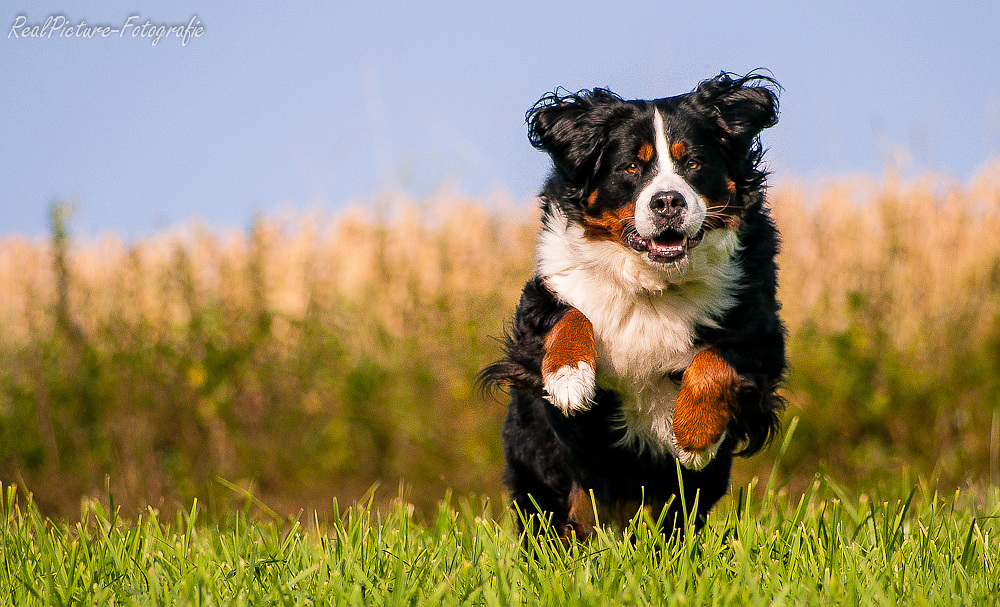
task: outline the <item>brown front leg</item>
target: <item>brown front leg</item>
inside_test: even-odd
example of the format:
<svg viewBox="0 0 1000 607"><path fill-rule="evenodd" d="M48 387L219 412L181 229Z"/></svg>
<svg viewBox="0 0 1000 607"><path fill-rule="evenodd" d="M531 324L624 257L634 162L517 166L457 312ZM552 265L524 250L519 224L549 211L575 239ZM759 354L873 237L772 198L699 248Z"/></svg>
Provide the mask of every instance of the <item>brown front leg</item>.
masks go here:
<svg viewBox="0 0 1000 607"><path fill-rule="evenodd" d="M589 408L596 389L596 347L592 324L583 313L575 309L569 309L561 318L545 338L545 353L542 363L542 369L546 398L566 415Z"/></svg>
<svg viewBox="0 0 1000 607"><path fill-rule="evenodd" d="M679 458L686 467L700 469L712 459L730 420L736 412L737 395L740 382L739 376L735 369L721 357L716 348L712 347L698 353L683 374L680 393L676 401L673 420L674 445L680 451Z"/></svg>

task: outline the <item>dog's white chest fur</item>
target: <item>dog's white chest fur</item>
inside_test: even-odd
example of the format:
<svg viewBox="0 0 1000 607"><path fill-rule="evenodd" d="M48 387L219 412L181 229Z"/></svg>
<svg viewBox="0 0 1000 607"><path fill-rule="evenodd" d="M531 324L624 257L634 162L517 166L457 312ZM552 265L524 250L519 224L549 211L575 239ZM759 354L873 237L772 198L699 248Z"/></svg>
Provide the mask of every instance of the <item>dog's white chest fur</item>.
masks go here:
<svg viewBox="0 0 1000 607"><path fill-rule="evenodd" d="M667 449L676 457L685 456L676 449L672 427L673 411L680 387L668 375L686 369L700 348L694 345L696 326L713 326L736 301L732 290L742 276L734 254L738 244L735 232L728 230L710 230L683 266L666 268L648 263L643 257L615 242L586 240L583 229L556 212L549 216L540 236L536 252L539 273L548 288L562 300L584 314L593 325L597 351L597 386L615 390L621 395L626 441L662 454Z"/></svg>

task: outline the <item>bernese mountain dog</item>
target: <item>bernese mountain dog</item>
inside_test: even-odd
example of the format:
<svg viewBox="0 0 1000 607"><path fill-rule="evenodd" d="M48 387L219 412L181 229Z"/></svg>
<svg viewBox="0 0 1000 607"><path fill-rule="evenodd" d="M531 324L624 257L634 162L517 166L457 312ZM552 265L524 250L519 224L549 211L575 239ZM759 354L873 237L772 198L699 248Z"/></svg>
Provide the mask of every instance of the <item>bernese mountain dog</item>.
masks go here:
<svg viewBox="0 0 1000 607"><path fill-rule="evenodd" d="M588 537L598 522L625 524L643 507L656 519L665 507L669 528L682 527L685 508L697 516L696 527L727 490L733 456L757 453L778 430L782 399L776 391L786 370L784 331L776 296L779 237L766 203L760 131L777 123L777 82L759 73L738 76L723 72L686 94L655 100L626 100L603 88L572 93L559 90L542 98L527 114L530 142L550 156L554 167L541 193L542 225L536 250L537 274L525 285L514 320L503 342L504 358L482 370L481 381L508 389L511 398L501 437L506 464L503 481L510 490L521 528L536 515L547 517L564 536Z"/></svg>

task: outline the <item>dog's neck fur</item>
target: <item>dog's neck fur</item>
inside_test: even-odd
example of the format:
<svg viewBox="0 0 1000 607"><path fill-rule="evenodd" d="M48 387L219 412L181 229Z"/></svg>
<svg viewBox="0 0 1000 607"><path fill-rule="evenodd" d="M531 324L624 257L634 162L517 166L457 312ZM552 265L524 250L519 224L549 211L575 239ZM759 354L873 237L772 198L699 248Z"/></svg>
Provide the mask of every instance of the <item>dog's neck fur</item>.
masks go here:
<svg viewBox="0 0 1000 607"><path fill-rule="evenodd" d="M680 267L662 268L651 265L638 254L616 242L587 240L581 225L571 221L554 205L549 206L536 250L538 273L555 296L583 313L593 324L597 350L597 386L615 391L621 396L627 439L661 452L673 444L672 417L678 388L667 375L685 369L701 348L694 343L698 326L714 327L726 311L737 303L733 290L742 276L737 259L738 239L735 230L711 230L690 254L690 260Z"/></svg>

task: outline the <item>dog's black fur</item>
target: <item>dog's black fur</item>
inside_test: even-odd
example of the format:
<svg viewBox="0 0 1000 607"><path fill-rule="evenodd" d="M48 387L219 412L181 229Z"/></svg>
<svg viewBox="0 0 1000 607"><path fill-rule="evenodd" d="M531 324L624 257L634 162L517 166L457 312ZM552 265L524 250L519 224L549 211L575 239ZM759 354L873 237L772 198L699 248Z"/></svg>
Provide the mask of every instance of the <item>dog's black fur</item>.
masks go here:
<svg viewBox="0 0 1000 607"><path fill-rule="evenodd" d="M724 72L687 94L650 101L627 101L603 89L545 96L527 113L530 143L549 154L555 166L542 192L543 236L554 233L575 247L621 245L622 255L633 255L664 276L662 291L635 297L680 297L701 287L679 268L713 230L730 230L739 244L730 254L740 275L724 287L732 300L721 313L708 313L690 325L690 343L663 343L664 361L674 353L693 355L710 347L739 375L734 407L717 450L700 469L682 468L687 508L692 510L697 492L699 521L727 491L733 455L755 454L778 430L782 400L776 391L785 373L784 331L776 298L778 235L765 202L765 178L759 132L777 122L777 82L755 73L741 78ZM513 322L504 342L504 358L482 371L481 381L509 388L510 403L502 434L506 468L503 479L517 508L526 515L548 515L558 529L585 535L589 532L573 512L573 492L593 493L599 506L609 511L644 500L647 505L671 504L667 520L682 525L675 455L668 446L630 439L623 418L623 400L634 398L621 390L615 370L602 366L608 344L608 320L593 319L597 338L597 380L591 403L578 408L557 407L549 400L543 370L547 336L568 311L590 305L572 282L571 294L539 264L539 273L526 284ZM628 205L646 205L651 182L669 169L704 201L727 201L709 208L700 226L687 227L681 242L682 217L669 216L653 227L658 233L639 235ZM666 362L651 381L687 383L685 368L673 368ZM655 159L642 146L658 136L671 147L657 147ZM589 280L603 280L600 274L578 269ZM660 131L655 131L654 110L660 113ZM659 158L669 148L672 162ZM651 214L664 213L661 203Z"/></svg>

